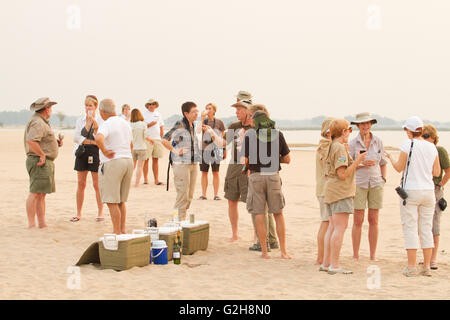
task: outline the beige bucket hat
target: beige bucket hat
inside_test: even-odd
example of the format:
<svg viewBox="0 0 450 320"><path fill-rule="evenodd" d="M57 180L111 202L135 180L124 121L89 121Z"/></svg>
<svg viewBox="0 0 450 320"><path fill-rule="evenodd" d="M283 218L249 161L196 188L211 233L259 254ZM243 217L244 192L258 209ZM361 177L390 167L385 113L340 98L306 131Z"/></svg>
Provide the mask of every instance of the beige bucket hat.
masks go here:
<svg viewBox="0 0 450 320"><path fill-rule="evenodd" d="M48 97L43 97L38 99L30 105L30 110L36 112L41 110L52 106L53 105L57 104L57 102L55 102L51 101Z"/></svg>
<svg viewBox="0 0 450 320"><path fill-rule="evenodd" d="M243 107L247 109L253 104L249 101L247 100L242 100L238 102L233 104L233 105L230 106L234 107Z"/></svg>
<svg viewBox="0 0 450 320"><path fill-rule="evenodd" d="M159 104L158 101L153 99L149 99L145 104L145 106L153 104L156 104L159 108Z"/></svg>
<svg viewBox="0 0 450 320"><path fill-rule="evenodd" d="M252 100L252 96L249 92L245 91L239 91L236 97L240 100L250 101Z"/></svg>
<svg viewBox="0 0 450 320"><path fill-rule="evenodd" d="M376 124L377 122L377 120L376 119L372 117L371 113L367 112L363 112L356 115L356 119L350 123L353 125L355 125L366 122L372 122L372 124Z"/></svg>

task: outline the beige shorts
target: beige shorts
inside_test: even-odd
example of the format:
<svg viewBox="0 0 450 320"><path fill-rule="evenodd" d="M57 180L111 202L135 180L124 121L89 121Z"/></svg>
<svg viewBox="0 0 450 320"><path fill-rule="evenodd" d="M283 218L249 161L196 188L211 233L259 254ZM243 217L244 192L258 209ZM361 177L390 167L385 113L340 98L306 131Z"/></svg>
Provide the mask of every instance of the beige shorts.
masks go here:
<svg viewBox="0 0 450 320"><path fill-rule="evenodd" d="M282 182L279 173L270 175L258 173L257 172L251 174L248 181L247 208L248 212L252 214L266 214L266 206L267 204L269 214L274 214L281 213L285 205L285 199L281 189Z"/></svg>
<svg viewBox="0 0 450 320"><path fill-rule="evenodd" d="M326 204L324 202L324 197L322 196L317 198L319 202L320 210L321 221L329 221L329 215Z"/></svg>
<svg viewBox="0 0 450 320"><path fill-rule="evenodd" d="M154 140L154 142L153 144L146 140L148 154L148 158L162 158L164 155L164 147L162 144L161 140Z"/></svg>
<svg viewBox="0 0 450 320"><path fill-rule="evenodd" d="M382 184L376 187L365 189L364 188L356 187L356 192L354 200L354 208L357 210L365 210L367 206L370 209L381 209L383 204L384 184Z"/></svg>
<svg viewBox="0 0 450 320"><path fill-rule="evenodd" d="M101 199L103 203L119 203L126 202L128 199L133 171L133 162L131 158L121 158L112 160L100 165L99 174L99 186Z"/></svg>
<svg viewBox="0 0 450 320"><path fill-rule="evenodd" d="M149 158L148 155L148 151L146 150L133 150L132 154L133 158L133 160L147 160Z"/></svg>
<svg viewBox="0 0 450 320"><path fill-rule="evenodd" d="M332 214L340 213L344 213L353 214L354 210L354 203L353 198L346 198L341 200L334 202L330 204L326 204L327 209L329 217L333 215Z"/></svg>

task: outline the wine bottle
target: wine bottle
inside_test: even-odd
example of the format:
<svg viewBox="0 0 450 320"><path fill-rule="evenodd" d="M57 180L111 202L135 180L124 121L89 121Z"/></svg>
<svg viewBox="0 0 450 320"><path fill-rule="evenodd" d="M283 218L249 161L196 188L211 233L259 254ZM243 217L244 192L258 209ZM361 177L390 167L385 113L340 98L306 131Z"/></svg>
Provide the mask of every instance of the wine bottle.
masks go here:
<svg viewBox="0 0 450 320"><path fill-rule="evenodd" d="M181 249L180 236L180 232L178 231L174 241L173 254L173 260L174 264L181 264Z"/></svg>

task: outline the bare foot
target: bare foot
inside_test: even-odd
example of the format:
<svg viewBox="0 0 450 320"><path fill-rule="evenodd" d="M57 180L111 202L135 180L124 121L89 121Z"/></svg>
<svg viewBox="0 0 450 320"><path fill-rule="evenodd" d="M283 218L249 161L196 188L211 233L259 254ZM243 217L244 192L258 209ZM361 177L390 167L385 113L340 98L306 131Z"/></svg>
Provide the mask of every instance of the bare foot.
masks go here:
<svg viewBox="0 0 450 320"><path fill-rule="evenodd" d="M292 259L292 258L289 254L285 253L282 253L281 256L282 259Z"/></svg>
<svg viewBox="0 0 450 320"><path fill-rule="evenodd" d="M44 224L42 225L40 225L39 228L42 229L48 228L48 225Z"/></svg>
<svg viewBox="0 0 450 320"><path fill-rule="evenodd" d="M230 242L234 242L240 239L239 238L238 236L234 236L230 238L229 237L228 242L232 243Z"/></svg>
<svg viewBox="0 0 450 320"><path fill-rule="evenodd" d="M261 256L262 259L270 259L271 257L267 254L269 253L263 253Z"/></svg>
<svg viewBox="0 0 450 320"><path fill-rule="evenodd" d="M28 226L28 229L32 229L36 228L36 225L32 225Z"/></svg>
<svg viewBox="0 0 450 320"><path fill-rule="evenodd" d="M318 266L322 265L323 262L319 262L317 259L314 265L317 265L315 266L320 265Z"/></svg>
<svg viewBox="0 0 450 320"><path fill-rule="evenodd" d="M359 263L359 257L353 257L352 259L355 263Z"/></svg>

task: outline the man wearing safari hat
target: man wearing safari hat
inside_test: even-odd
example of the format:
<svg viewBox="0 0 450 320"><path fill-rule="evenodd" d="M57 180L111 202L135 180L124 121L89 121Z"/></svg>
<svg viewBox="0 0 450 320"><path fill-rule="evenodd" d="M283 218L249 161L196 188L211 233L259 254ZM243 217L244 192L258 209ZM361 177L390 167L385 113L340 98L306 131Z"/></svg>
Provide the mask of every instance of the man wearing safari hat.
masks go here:
<svg viewBox="0 0 450 320"><path fill-rule="evenodd" d="M58 154L58 147L62 147L62 137L57 139L50 126L49 119L52 114L52 106L58 103L52 101L47 97L37 99L30 107L30 110L34 112L25 129L24 138L24 144L27 157L26 162L26 167L30 180L29 195L26 202L26 207L28 219L28 227L32 228L36 227L36 215L39 228L46 228L45 213L46 206L45 201L46 194L55 192L54 165L53 161L55 160Z"/></svg>
<svg viewBox="0 0 450 320"><path fill-rule="evenodd" d="M148 184L148 167L150 158L152 158L152 169L154 177L154 183L157 185L163 185L163 183L159 181L159 164L158 160L163 157L164 152L164 148L162 144L162 138L164 134L164 122L160 112L156 110L159 106L158 100L151 99L146 102L145 106L146 110L145 109L143 113L144 119L147 125L147 131L148 135L153 141L153 143L146 141L149 159L145 160L143 169L144 179L144 184Z"/></svg>
<svg viewBox="0 0 450 320"><path fill-rule="evenodd" d="M383 195L384 185L386 181L386 166L387 162L384 153L384 147L380 138L371 133L371 129L372 125L377 123L376 119L372 117L370 113L365 112L356 115L356 119L350 123L355 124L359 130L359 135L349 142L349 153L354 160L359 153L368 152L365 160L357 167L356 176L356 192L354 200L354 221L352 230L353 258L355 261L359 261L359 252L364 215L366 207L368 208L369 234L370 260L376 261L376 250L378 238L378 214L383 204Z"/></svg>

